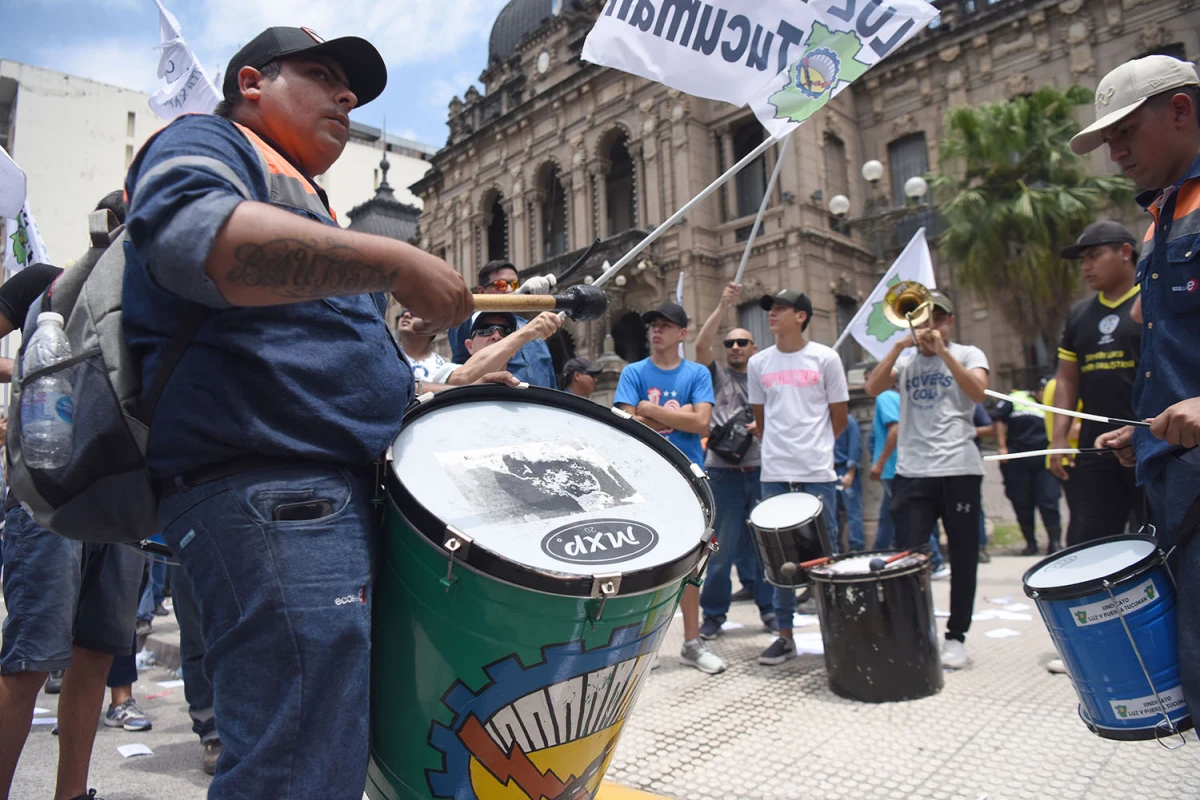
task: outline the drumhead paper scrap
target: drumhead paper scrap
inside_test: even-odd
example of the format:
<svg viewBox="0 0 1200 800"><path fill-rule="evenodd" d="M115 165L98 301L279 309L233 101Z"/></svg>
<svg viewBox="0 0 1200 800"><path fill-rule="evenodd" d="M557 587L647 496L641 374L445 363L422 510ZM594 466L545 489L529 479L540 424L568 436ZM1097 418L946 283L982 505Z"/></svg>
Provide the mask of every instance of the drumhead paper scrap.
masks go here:
<svg viewBox="0 0 1200 800"><path fill-rule="evenodd" d="M582 50L583 60L619 69L700 97L751 107L763 125L776 139L794 129L865 72L926 27L938 14L936 7L922 0L671 0L608 0Z"/></svg>

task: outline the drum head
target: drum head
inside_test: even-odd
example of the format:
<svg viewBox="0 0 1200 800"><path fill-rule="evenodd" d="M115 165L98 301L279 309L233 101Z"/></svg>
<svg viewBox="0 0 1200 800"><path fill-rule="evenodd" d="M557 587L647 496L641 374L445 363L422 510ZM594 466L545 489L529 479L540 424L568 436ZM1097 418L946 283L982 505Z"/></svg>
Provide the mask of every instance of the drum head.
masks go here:
<svg viewBox="0 0 1200 800"><path fill-rule="evenodd" d="M817 496L801 492L790 492L766 499L755 506L750 513L751 524L759 528L780 530L790 528L817 518L821 514L822 502Z"/></svg>
<svg viewBox="0 0 1200 800"><path fill-rule="evenodd" d="M835 581L854 581L858 579L876 579L885 577L889 578L905 572L920 568L929 560L929 556L923 553L913 553L883 566L878 570L871 570L870 563L876 559L884 560L895 555L899 551L877 551L868 553L847 554L834 557L830 563L809 569L810 575Z"/></svg>
<svg viewBox="0 0 1200 800"><path fill-rule="evenodd" d="M416 413L395 441L393 471L404 491L440 523L436 531L417 525L428 539L441 546L446 525L470 537L472 550L482 548L526 575L596 576L651 570L695 557L702 542L711 537L707 489L684 457L657 434L600 406L566 394L544 390L471 387L444 394ZM530 583L507 574L493 576L526 586ZM463 560L475 564L470 551Z"/></svg>
<svg viewBox="0 0 1200 800"><path fill-rule="evenodd" d="M1036 565L1023 577L1026 589L1039 591L1070 590L1098 591L1100 581L1127 573L1153 558L1159 547L1154 539L1141 536L1118 536L1082 544L1059 552Z"/></svg>

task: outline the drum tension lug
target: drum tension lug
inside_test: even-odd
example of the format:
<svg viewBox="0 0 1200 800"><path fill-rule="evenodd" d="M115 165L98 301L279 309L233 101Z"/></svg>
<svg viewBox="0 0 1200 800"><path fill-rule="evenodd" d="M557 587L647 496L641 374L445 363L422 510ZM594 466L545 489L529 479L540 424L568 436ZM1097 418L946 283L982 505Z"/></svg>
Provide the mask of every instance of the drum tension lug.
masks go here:
<svg viewBox="0 0 1200 800"><path fill-rule="evenodd" d="M447 592L456 580L453 576L453 570L456 556L464 558L468 555L472 539L452 526L447 526L443 547L449 552L446 577L441 581Z"/></svg>
<svg viewBox="0 0 1200 800"><path fill-rule="evenodd" d="M589 619L593 622L599 622L602 618L603 610L608 598L615 595L619 592L622 578L621 572L594 576L591 593L591 597L601 599L594 615L589 613Z"/></svg>

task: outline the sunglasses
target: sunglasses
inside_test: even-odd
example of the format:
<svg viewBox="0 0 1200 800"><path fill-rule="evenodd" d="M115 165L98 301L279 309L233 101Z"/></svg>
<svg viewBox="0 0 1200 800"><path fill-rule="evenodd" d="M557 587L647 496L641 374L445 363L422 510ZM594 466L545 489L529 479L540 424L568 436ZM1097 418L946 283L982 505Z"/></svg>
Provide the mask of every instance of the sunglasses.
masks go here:
<svg viewBox="0 0 1200 800"><path fill-rule="evenodd" d="M752 339L742 338L735 339L726 339L723 341L724 347L728 349L734 347L735 345L742 348L745 348L753 344Z"/></svg>
<svg viewBox="0 0 1200 800"><path fill-rule="evenodd" d="M496 324L475 329L472 333L472 338L477 337L487 337L496 332L500 332L502 336L506 337L512 334L514 330L511 326L502 324Z"/></svg>
<svg viewBox="0 0 1200 800"><path fill-rule="evenodd" d="M504 292L506 289L514 291L520 286L520 279L515 279L509 280L497 279L480 285L478 288L481 290L485 290L489 288L493 289L498 292Z"/></svg>

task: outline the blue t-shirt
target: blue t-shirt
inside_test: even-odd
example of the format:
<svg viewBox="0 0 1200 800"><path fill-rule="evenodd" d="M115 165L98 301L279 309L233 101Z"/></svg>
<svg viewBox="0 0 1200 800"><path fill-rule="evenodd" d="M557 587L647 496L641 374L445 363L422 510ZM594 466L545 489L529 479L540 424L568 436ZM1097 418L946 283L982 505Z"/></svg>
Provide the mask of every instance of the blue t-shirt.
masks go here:
<svg viewBox="0 0 1200 800"><path fill-rule="evenodd" d="M412 374L385 322L386 295L363 294L263 307L231 307L205 273L205 262L217 234L247 192L252 200L269 203L272 199L255 147L230 121L211 115L186 115L173 121L145 147L131 166L125 182L131 201L126 227L122 325L131 354L141 365L143 391L151 386L167 346L186 312L200 304L213 310L177 364L161 396L151 428L148 461L155 477L171 477L244 457L267 457L353 467L369 465L381 456L397 435L412 391ZM329 226L337 223L311 210L288 206L294 213ZM263 250L258 268L269 270L273 253Z"/></svg>
<svg viewBox="0 0 1200 800"><path fill-rule="evenodd" d="M881 394L876 398L872 431L873 443L872 462L877 461L885 446L889 424L899 424L900 396L898 390L890 389ZM892 454L885 463L881 478L887 480L894 478L896 472L897 454L898 448L894 448Z"/></svg>
<svg viewBox="0 0 1200 800"><path fill-rule="evenodd" d="M711 375L707 368L695 362L685 360L673 370L662 370L647 359L626 366L620 376L613 405L627 404L635 408L643 399L668 408L680 408L688 404L714 403L714 393ZM704 453L700 435L671 429L664 429L659 431L694 463L703 467Z"/></svg>
<svg viewBox="0 0 1200 800"><path fill-rule="evenodd" d="M543 340L537 339L526 344L513 355L505 368L519 380L534 386L557 389L558 385L552 357L547 343ZM450 329L447 334L452 351L452 361L464 365L470 356L463 342L470 336L471 320L469 319L457 327ZM528 320L515 314L519 328L528 324Z"/></svg>

